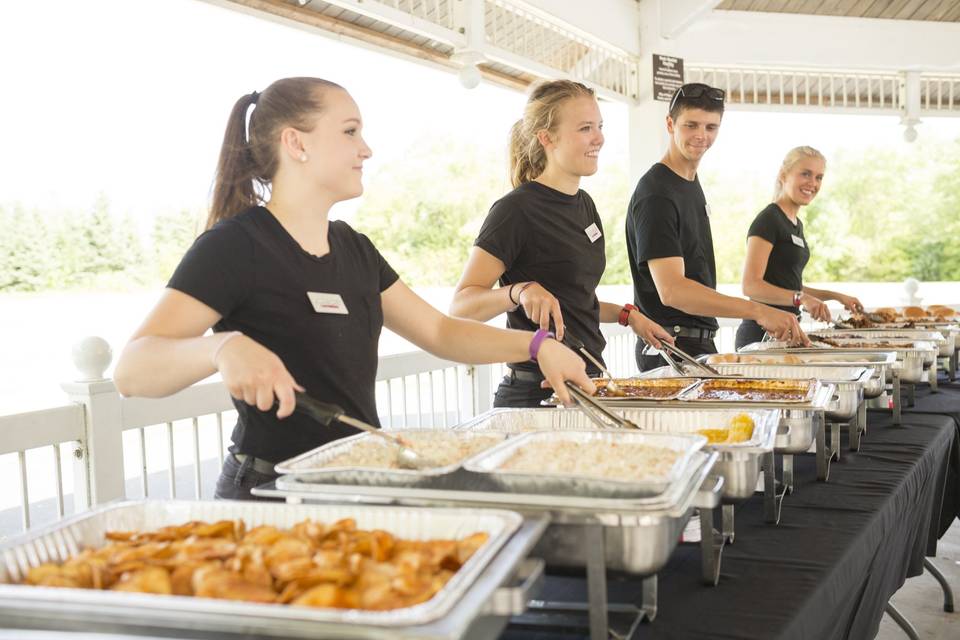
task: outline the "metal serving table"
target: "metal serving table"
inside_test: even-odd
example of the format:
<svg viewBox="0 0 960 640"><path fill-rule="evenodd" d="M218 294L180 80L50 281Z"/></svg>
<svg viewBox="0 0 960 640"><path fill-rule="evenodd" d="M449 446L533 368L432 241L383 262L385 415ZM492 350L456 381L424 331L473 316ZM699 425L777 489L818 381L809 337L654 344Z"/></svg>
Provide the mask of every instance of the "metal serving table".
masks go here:
<svg viewBox="0 0 960 640"><path fill-rule="evenodd" d="M703 581L714 586L719 578L720 562L724 541L721 535L713 532L713 511L721 502L723 479L710 476L719 457L716 452L696 452L683 483L677 482L664 497L631 500L552 495L506 493L485 482L483 476L461 470L444 479L440 490L421 485L415 487L361 486L348 484L300 482L294 478L282 476L273 483L254 489L254 495L284 499L290 503L333 503L409 505L441 507L480 507L508 509L532 518L548 518L549 525L531 554L556 567L586 567L588 582L588 603L533 602L530 608L542 611L584 611L588 613L592 640L608 639L606 568L621 570L644 577L642 602L631 610L633 617L628 627L633 628L645 618L651 620L656 616L656 575L678 543L681 532L696 508L700 510L702 574Z"/></svg>

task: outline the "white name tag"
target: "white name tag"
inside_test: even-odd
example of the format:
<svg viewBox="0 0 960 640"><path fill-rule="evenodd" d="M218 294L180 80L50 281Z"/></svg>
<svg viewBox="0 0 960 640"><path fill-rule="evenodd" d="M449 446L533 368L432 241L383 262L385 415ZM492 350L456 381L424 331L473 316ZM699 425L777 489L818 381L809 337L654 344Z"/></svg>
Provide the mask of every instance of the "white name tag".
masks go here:
<svg viewBox="0 0 960 640"><path fill-rule="evenodd" d="M711 214L711 208L709 204L707 202L705 205L705 211L707 216L709 217Z"/></svg>
<svg viewBox="0 0 960 640"><path fill-rule="evenodd" d="M331 293L307 292L307 295L315 311L319 313L347 315L349 312L342 298L339 294Z"/></svg>
<svg viewBox="0 0 960 640"><path fill-rule="evenodd" d="M595 222L584 230L587 236L592 243L599 239L602 235L602 233L599 229Z"/></svg>
<svg viewBox="0 0 960 640"><path fill-rule="evenodd" d="M804 239L795 235L791 234L791 238L793 243L801 248L805 246Z"/></svg>

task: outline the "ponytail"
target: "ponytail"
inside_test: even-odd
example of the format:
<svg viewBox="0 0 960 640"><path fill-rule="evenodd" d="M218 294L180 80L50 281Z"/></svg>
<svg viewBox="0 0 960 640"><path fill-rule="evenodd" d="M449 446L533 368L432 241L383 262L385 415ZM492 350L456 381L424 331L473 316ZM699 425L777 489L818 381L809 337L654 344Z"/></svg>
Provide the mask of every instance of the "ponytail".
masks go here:
<svg viewBox="0 0 960 640"><path fill-rule="evenodd" d="M256 92L240 97L230 113L221 148L217 168L211 208L205 228L210 228L223 219L231 217L244 210L260 203L261 198L255 185L265 186L256 177L255 161L247 139L246 128L247 113L250 106L255 104L258 96Z"/></svg>
<svg viewBox="0 0 960 640"><path fill-rule="evenodd" d="M263 203L279 164L278 151L280 131L289 126L304 132L312 131L314 124L314 117L323 110L323 91L332 88L343 89L339 85L323 79L307 77L294 77L275 81L260 94L255 91L240 98L235 104L230 114L222 143L213 190L211 207L206 224L206 229L249 208ZM248 128L247 112L250 111Z"/></svg>

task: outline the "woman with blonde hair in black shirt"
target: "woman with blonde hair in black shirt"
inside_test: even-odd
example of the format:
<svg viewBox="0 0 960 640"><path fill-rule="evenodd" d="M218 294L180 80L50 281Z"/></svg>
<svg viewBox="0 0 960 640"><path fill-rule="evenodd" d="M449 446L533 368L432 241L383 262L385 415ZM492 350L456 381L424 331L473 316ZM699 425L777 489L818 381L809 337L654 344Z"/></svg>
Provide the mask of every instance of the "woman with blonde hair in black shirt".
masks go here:
<svg viewBox="0 0 960 640"><path fill-rule="evenodd" d="M817 289L803 285L802 273L810 257L802 220L798 218L800 208L811 203L820 190L825 172L826 159L818 150L808 146L799 146L788 152L778 173L773 202L757 215L748 231L747 250L742 281L743 293L751 299L797 315L804 309L816 320L831 321L831 314L824 301L835 300L852 312L862 311L862 305L857 298L828 290ZM736 348L763 339L764 329L755 322L746 319L737 330Z"/></svg>
<svg viewBox="0 0 960 640"><path fill-rule="evenodd" d="M590 392L594 391L581 358L543 332L508 331L445 316L406 287L368 238L341 221L328 220L331 205L362 194L362 165L372 152L363 139L361 113L352 98L341 86L316 78L286 78L238 99L231 113L221 151L208 226L181 261L159 301L126 346L116 366L115 383L122 395L167 396L219 371L239 413L230 450L217 484L216 497L250 499L249 489L274 478L273 464L355 431L336 423L325 428L295 410L295 391L305 391L321 400L341 406L349 415L378 425L374 388L378 357L378 340L383 326L438 356L471 364L531 359L565 402L570 400L563 382L569 379Z"/></svg>
<svg viewBox="0 0 960 640"><path fill-rule="evenodd" d="M579 187L581 178L597 172L598 154L604 142L601 114L593 90L575 81L555 80L533 87L522 118L513 125L510 137L510 176L514 190L493 204L481 228L450 307L451 314L484 322L506 311L508 328L528 330L555 328L557 338L580 344L599 361L606 342L600 330L600 322L617 322L630 327L643 340L659 348L659 340L673 340L667 332L641 314L632 304L620 305L598 301L596 290L605 267L603 224L591 197ZM497 388L495 407L535 407L551 393L541 386L542 376L529 362L510 362L510 373ZM586 364L592 375L600 374L594 364Z"/></svg>

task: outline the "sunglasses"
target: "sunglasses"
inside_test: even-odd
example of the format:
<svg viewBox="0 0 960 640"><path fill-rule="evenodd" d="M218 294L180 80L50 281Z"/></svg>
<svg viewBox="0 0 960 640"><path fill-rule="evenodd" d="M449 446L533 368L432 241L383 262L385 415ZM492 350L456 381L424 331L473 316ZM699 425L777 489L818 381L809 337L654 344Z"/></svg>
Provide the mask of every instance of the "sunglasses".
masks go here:
<svg viewBox="0 0 960 640"><path fill-rule="evenodd" d="M691 99L699 98L705 96L708 98L722 102L725 98L725 91L721 89L707 86L708 85L684 85L678 89L671 102L668 111L672 112L677 101L680 97Z"/></svg>

